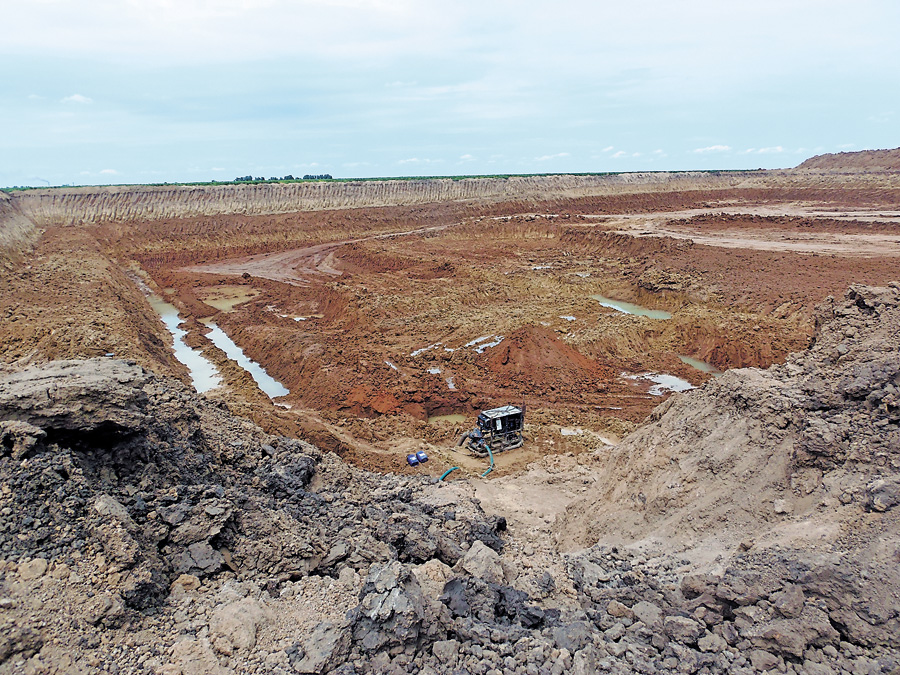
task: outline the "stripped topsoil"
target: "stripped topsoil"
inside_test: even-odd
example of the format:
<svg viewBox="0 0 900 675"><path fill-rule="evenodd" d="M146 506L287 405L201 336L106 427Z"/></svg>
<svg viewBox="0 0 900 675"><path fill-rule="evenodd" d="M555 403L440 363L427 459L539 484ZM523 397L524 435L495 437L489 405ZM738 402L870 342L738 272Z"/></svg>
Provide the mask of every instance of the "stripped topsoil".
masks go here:
<svg viewBox="0 0 900 675"><path fill-rule="evenodd" d="M301 212L265 213L285 202L275 186L222 214L220 202L243 194L102 191L4 197L0 203L0 337L3 347L0 417L0 672L686 672L889 672L898 667L898 549L900 344L895 232L900 193L895 176L801 172L635 178L595 184L529 180L514 198L495 185L446 186L448 201L425 201L433 186L341 187ZM527 405L525 446L499 456L490 480L476 479L486 465L454 447L466 424L427 418L508 403ZM170 348L172 339L146 300L148 290L174 304L185 321L186 341L217 365L225 385L199 397ZM243 370L205 338L209 318L291 392L275 405ZM675 374L701 388L672 398L651 395L643 373ZM592 294L668 311L672 319L655 320L602 307ZM689 367L678 357L693 356L726 373L719 378ZM413 470L404 456L422 448L432 461ZM430 477L459 465L444 483ZM455 195L478 189L491 198Z"/></svg>

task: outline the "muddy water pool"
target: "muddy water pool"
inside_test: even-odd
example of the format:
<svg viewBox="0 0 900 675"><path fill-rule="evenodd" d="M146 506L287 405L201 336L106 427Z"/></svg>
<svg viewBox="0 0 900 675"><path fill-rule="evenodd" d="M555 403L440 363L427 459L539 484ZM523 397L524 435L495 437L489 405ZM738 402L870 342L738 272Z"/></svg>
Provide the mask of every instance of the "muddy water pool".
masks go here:
<svg viewBox="0 0 900 675"><path fill-rule="evenodd" d="M462 414L448 414L444 415L440 415L432 416L427 419L428 424L435 424L443 422L448 422L456 424L466 422L469 416Z"/></svg>
<svg viewBox="0 0 900 675"><path fill-rule="evenodd" d="M601 306L613 309L622 313L638 316L643 316L657 320L667 320L672 318L672 314L662 310L654 310L642 307L632 303L616 300L600 295L591 295L590 297L598 302Z"/></svg>
<svg viewBox="0 0 900 675"><path fill-rule="evenodd" d="M623 377L630 380L645 380L655 383L648 390L649 395L660 396L667 392L674 392L676 393L688 391L696 388L690 383L682 379L675 376L663 373L647 373L631 375L623 373Z"/></svg>
<svg viewBox="0 0 900 675"><path fill-rule="evenodd" d="M720 376L721 372L716 367L708 363L695 358L681 355L677 355L682 362L702 372Z"/></svg>

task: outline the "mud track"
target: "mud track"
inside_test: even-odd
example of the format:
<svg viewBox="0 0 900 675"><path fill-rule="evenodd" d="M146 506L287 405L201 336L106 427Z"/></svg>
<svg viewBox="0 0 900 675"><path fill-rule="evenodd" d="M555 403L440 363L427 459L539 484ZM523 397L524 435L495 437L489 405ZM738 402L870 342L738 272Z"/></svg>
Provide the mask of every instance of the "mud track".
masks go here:
<svg viewBox="0 0 900 675"><path fill-rule="evenodd" d="M375 240L437 232L444 229L446 224L401 232L380 234L356 239L350 239L280 252L241 257L213 263L183 267L180 271L239 276L246 274L259 278L296 285L309 285L311 276L320 278L324 275L339 276L343 273L334 267L335 262L334 255L335 251L345 245Z"/></svg>

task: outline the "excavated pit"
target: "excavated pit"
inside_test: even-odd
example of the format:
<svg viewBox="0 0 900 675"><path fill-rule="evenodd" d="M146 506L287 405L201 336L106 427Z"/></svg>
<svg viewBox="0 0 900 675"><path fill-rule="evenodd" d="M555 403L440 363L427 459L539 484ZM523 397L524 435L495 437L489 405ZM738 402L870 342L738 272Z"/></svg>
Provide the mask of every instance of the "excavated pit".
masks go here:
<svg viewBox="0 0 900 675"><path fill-rule="evenodd" d="M746 173L544 178L239 189L120 188L0 195L0 343L4 344L0 398L0 672L313 673L593 672L893 672L900 664L896 599L900 502L897 351L900 184L891 174ZM455 448L478 410L506 403L527 406L524 447L498 455L494 472L482 481L486 463ZM153 292L179 316L184 345L215 365L224 384L198 396L188 368L174 356L172 334L146 298ZM274 402L246 369L208 338L210 322L289 392ZM431 461L411 469L404 457L420 449ZM663 319L618 310L636 308L666 313ZM630 304L606 308L592 295ZM696 390L670 396L665 386Z"/></svg>
<svg viewBox="0 0 900 675"><path fill-rule="evenodd" d="M775 175L745 177L740 188L732 178L684 175L644 184L581 186L582 195L563 196L551 181L543 193L529 182L529 197L377 205L384 194L367 186L356 207L342 203L302 212L214 214L224 191L194 205L180 192L144 196L146 214L110 205L127 197L121 189L92 202L81 192L10 203L18 233L24 213L44 228L31 266L8 279L3 308L11 320L2 329L7 364L112 353L190 381L184 356L211 366L201 387L274 432L315 434L319 441L368 469L406 472L405 451L420 446L454 463L453 442L481 409L513 402L527 404L531 435L536 438L572 425L615 437L635 427L667 393L652 376L686 389L732 367L767 366L806 346L812 328L811 306L852 283L887 283L899 258L893 239L899 190L888 181L875 190ZM141 273L183 321L174 332L180 358L164 346L173 340L144 301L149 288L124 289L121 282L138 279ZM57 250L63 240L81 255L97 261L101 271L91 281ZM210 339L210 324L228 336L256 372L250 373ZM583 451L579 437L521 454L514 471L546 452ZM35 298L30 285L41 276L53 279L47 298ZM879 256L855 236L880 237L884 247ZM277 190L267 192L257 208L280 204ZM275 383L263 393L257 384L263 373ZM69 274L76 281L63 290L52 288ZM432 425L427 420L448 415L466 415ZM225 385L214 391L213 367ZM266 400L277 396L280 410Z"/></svg>

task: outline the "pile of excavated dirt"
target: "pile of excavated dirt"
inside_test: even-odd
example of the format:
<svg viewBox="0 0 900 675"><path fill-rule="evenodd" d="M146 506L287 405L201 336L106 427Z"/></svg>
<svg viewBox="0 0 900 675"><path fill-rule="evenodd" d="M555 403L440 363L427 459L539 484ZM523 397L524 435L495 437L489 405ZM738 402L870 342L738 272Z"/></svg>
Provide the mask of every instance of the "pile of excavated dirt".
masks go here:
<svg viewBox="0 0 900 675"><path fill-rule="evenodd" d="M831 153L815 156L797 165L796 170L825 171L892 172L900 171L900 148L896 149L871 150L852 152Z"/></svg>
<svg viewBox="0 0 900 675"><path fill-rule="evenodd" d="M547 395L558 392L571 397L604 389L606 383L618 374L615 369L587 357L557 338L553 331L534 325L521 328L506 337L494 348L484 351L484 366L498 385L530 394Z"/></svg>
<svg viewBox="0 0 900 675"><path fill-rule="evenodd" d="M753 673L891 673L900 668L897 564L900 560L900 283L886 288L853 287L844 302L830 302L819 311L814 346L767 371L737 370L658 407L651 422L612 448L540 460L524 475L487 482L376 475L355 468L301 441L272 436L218 404L195 396L179 382L112 358L56 362L5 375L0 387L0 673L397 673Z"/></svg>

